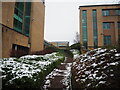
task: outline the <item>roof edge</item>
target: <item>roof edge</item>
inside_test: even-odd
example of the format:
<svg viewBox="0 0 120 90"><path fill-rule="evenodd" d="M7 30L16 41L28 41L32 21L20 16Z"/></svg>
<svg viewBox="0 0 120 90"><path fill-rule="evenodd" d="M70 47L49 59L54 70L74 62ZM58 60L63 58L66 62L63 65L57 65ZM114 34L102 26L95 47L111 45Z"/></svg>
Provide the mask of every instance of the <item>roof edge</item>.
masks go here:
<svg viewBox="0 0 120 90"><path fill-rule="evenodd" d="M102 6L120 6L120 4L101 4L99 5L89 5L79 6L79 10L81 7L89 7Z"/></svg>

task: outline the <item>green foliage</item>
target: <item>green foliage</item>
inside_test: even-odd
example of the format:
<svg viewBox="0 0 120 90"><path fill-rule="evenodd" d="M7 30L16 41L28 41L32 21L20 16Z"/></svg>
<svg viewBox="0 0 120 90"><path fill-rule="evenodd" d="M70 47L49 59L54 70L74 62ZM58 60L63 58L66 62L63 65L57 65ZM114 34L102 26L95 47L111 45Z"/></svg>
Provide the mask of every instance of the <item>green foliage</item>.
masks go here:
<svg viewBox="0 0 120 90"><path fill-rule="evenodd" d="M80 43L76 43L70 46L71 48L72 49L76 49L80 51L81 49L81 44Z"/></svg>
<svg viewBox="0 0 120 90"><path fill-rule="evenodd" d="M114 49L116 49L119 53L120 51L120 43L117 44L113 45L102 46L104 47L101 48L105 48L109 50Z"/></svg>
<svg viewBox="0 0 120 90"><path fill-rule="evenodd" d="M71 51L66 49L58 49L58 52L65 56L69 56L69 57L73 58L73 55Z"/></svg>
<svg viewBox="0 0 120 90"><path fill-rule="evenodd" d="M5 68L5 71L3 67L3 70L8 73L4 73L8 76L5 78L4 77L2 83L2 87L3 89L1 90L5 90L9 88L9 89L12 88L18 89L19 88L23 90L24 89L33 88L41 90L40 89L46 76L47 75L56 67L65 60L65 58L61 53L57 53L56 56L60 56L62 57L57 59L59 60L56 60L50 64L46 66L42 69L41 68L41 72L35 73L32 75L32 77L23 76L22 78L18 78L14 79L11 83L10 80L14 77L14 73L13 75L10 69L9 71L8 68ZM28 63L32 64L32 58L29 62L28 60L24 60L24 62L26 61L27 64L30 64ZM43 59L45 59L40 57L34 59L38 59L36 61ZM16 61L20 62L21 59L13 59ZM53 55L51 59L55 57Z"/></svg>

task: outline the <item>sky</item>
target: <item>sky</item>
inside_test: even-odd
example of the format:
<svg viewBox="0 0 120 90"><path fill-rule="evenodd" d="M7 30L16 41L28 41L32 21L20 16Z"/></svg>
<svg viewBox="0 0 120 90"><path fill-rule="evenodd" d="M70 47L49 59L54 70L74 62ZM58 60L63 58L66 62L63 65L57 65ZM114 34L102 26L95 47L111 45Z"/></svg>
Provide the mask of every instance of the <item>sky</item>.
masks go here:
<svg viewBox="0 0 120 90"><path fill-rule="evenodd" d="M74 43L75 42L73 42L75 38L76 32L79 32L79 6L84 5L92 5L99 4L97 5L102 4L111 4L115 3L114 4L120 0L45 0L45 29L44 36L45 40L49 41L47 42L58 41L69 41L70 43L70 45Z"/></svg>

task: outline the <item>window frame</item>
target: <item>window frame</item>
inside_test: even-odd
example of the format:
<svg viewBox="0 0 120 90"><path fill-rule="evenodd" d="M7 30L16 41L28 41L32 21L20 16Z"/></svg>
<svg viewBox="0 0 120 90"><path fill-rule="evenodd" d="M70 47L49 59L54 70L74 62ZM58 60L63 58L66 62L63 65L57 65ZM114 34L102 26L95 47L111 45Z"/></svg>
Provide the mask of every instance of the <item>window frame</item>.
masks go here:
<svg viewBox="0 0 120 90"><path fill-rule="evenodd" d="M111 28L111 22L103 22L103 29L106 30L110 30Z"/></svg>
<svg viewBox="0 0 120 90"><path fill-rule="evenodd" d="M102 10L102 16L110 16L110 10Z"/></svg>
<svg viewBox="0 0 120 90"><path fill-rule="evenodd" d="M87 10L82 10L82 36L83 46L87 47L85 48L87 49L88 40L87 29Z"/></svg>
<svg viewBox="0 0 120 90"><path fill-rule="evenodd" d="M111 45L111 35L104 35L104 45Z"/></svg>
<svg viewBox="0 0 120 90"><path fill-rule="evenodd" d="M119 17L120 13L120 9L116 9L118 10L115 10L116 15L118 15Z"/></svg>
<svg viewBox="0 0 120 90"><path fill-rule="evenodd" d="M120 22L118 22L118 29L120 29Z"/></svg>

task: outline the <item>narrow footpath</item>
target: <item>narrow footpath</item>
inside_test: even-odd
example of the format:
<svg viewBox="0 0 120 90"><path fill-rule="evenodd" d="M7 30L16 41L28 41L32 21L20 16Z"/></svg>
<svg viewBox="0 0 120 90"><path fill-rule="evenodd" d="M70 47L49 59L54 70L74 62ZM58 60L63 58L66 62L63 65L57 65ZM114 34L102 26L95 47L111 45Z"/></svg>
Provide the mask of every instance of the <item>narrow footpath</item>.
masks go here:
<svg viewBox="0 0 120 90"><path fill-rule="evenodd" d="M43 89L48 89L49 90L56 89L60 89L71 90L72 86L71 88L71 68L73 60L72 58L68 56L67 58L66 56L64 63L62 63L56 68L48 75L46 77L43 87Z"/></svg>

